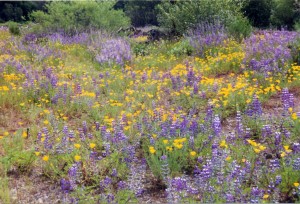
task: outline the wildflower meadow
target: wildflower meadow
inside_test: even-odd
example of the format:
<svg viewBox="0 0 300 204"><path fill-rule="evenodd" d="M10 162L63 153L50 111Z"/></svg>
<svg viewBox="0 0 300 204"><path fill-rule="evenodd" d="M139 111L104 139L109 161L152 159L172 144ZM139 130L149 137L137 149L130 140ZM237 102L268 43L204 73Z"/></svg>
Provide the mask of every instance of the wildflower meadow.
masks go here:
<svg viewBox="0 0 300 204"><path fill-rule="evenodd" d="M59 31L48 33L27 33L22 30L20 35L13 35L5 25L0 28L0 203L217 203L253 203L300 202L300 32L284 30L257 30L241 40L233 38L220 23L206 23L176 39L162 39L152 42L146 34L117 36L97 30L70 35Z"/></svg>

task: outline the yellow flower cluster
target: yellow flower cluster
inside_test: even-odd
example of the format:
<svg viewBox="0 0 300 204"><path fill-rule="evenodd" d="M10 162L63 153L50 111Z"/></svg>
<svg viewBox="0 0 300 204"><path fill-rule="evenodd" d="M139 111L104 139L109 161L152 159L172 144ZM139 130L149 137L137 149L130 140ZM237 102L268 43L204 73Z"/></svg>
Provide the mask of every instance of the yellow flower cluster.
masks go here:
<svg viewBox="0 0 300 204"><path fill-rule="evenodd" d="M247 141L253 148L254 152L258 154L259 153L262 151L263 151L267 148L265 146L261 145L261 144L256 142L253 140L248 139Z"/></svg>
<svg viewBox="0 0 300 204"><path fill-rule="evenodd" d="M149 147L149 152L152 154L154 154L156 151L154 147L152 146Z"/></svg>

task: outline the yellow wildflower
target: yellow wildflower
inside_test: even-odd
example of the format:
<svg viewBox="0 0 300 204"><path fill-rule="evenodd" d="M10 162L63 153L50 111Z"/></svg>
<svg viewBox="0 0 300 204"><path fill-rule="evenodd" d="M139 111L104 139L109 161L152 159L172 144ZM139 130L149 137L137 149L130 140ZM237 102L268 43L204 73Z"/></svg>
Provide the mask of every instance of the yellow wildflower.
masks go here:
<svg viewBox="0 0 300 204"><path fill-rule="evenodd" d="M27 138L28 134L27 136L27 132L23 131L22 136L23 138Z"/></svg>
<svg viewBox="0 0 300 204"><path fill-rule="evenodd" d="M266 193L263 197L263 199L268 199L269 197L268 193L267 195Z"/></svg>
<svg viewBox="0 0 300 204"><path fill-rule="evenodd" d="M154 154L156 151L154 147L152 146L149 147L149 152L152 154Z"/></svg>
<svg viewBox="0 0 300 204"><path fill-rule="evenodd" d="M94 143L90 143L90 145L89 145L91 149L95 148L96 144Z"/></svg>
<svg viewBox="0 0 300 204"><path fill-rule="evenodd" d="M227 156L225 160L227 161L230 161L231 159L231 157L229 156L228 157Z"/></svg>
<svg viewBox="0 0 300 204"><path fill-rule="evenodd" d="M296 181L294 184L295 187L298 187L299 185L298 181L297 183Z"/></svg>
<svg viewBox="0 0 300 204"><path fill-rule="evenodd" d="M219 146L222 147L227 148L229 146L227 145L225 140L222 140Z"/></svg>
<svg viewBox="0 0 300 204"><path fill-rule="evenodd" d="M75 148L79 149L81 146L80 144L76 143L74 145Z"/></svg>
<svg viewBox="0 0 300 204"><path fill-rule="evenodd" d="M41 155L39 154L41 153L36 151L35 154L37 156Z"/></svg>
<svg viewBox="0 0 300 204"><path fill-rule="evenodd" d="M293 120L296 120L298 117L296 113L293 113L291 117L292 117Z"/></svg>
<svg viewBox="0 0 300 204"><path fill-rule="evenodd" d="M42 160L47 162L49 160L49 156L48 155L44 155L46 156L43 156Z"/></svg>
<svg viewBox="0 0 300 204"><path fill-rule="evenodd" d="M169 141L165 139L166 140L163 140L164 145L165 144L168 144Z"/></svg>
<svg viewBox="0 0 300 204"><path fill-rule="evenodd" d="M50 111L46 109L42 111L46 114L49 114L50 112Z"/></svg>
<svg viewBox="0 0 300 204"><path fill-rule="evenodd" d="M194 157L196 154L196 152L195 151L191 151L190 154L190 156Z"/></svg>
<svg viewBox="0 0 300 204"><path fill-rule="evenodd" d="M254 152L258 154L259 152L260 154L261 150L257 148L254 148Z"/></svg>
<svg viewBox="0 0 300 204"><path fill-rule="evenodd" d="M265 146L261 145L259 145L259 149L262 151L263 151L267 148Z"/></svg>
<svg viewBox="0 0 300 204"><path fill-rule="evenodd" d="M77 155L75 155L74 158L76 162L79 162L81 160L81 156Z"/></svg>
<svg viewBox="0 0 300 204"><path fill-rule="evenodd" d="M177 148L180 149L183 147L183 144L179 143L177 143L173 145Z"/></svg>

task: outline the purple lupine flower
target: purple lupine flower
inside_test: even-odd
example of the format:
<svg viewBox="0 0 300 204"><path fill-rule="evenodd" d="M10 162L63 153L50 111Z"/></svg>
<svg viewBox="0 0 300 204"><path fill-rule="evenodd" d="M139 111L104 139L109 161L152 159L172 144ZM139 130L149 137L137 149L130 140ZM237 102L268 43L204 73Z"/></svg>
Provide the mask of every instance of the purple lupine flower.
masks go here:
<svg viewBox="0 0 300 204"><path fill-rule="evenodd" d="M166 184L169 178L170 170L170 168L169 170L168 160L166 155L162 155L164 156L161 156L161 171L162 177L165 183L166 181Z"/></svg>
<svg viewBox="0 0 300 204"><path fill-rule="evenodd" d="M205 121L208 122L212 122L213 116L213 112L214 114L213 110L213 106L211 105L209 105L206 112Z"/></svg>
<svg viewBox="0 0 300 204"><path fill-rule="evenodd" d="M145 175L146 171L146 164L143 163L143 162L140 164L136 163L138 162L136 158L135 161L135 162L131 164L130 171L130 176L128 180L128 186L135 194L138 197L142 195L144 191L144 188L143 179Z"/></svg>
<svg viewBox="0 0 300 204"><path fill-rule="evenodd" d="M207 23L209 22L199 24L195 30L190 34L191 38L190 43L193 47L195 51L196 54L202 57L204 57L206 53L205 52L211 48L214 47L223 45L224 41L229 37L226 33L225 27L218 21L214 21L213 23Z"/></svg>
<svg viewBox="0 0 300 204"><path fill-rule="evenodd" d="M296 171L300 170L300 157L299 157L295 159L293 163L293 170L298 170Z"/></svg>
<svg viewBox="0 0 300 204"><path fill-rule="evenodd" d="M187 180L185 178L179 177L174 177L176 178L172 179L172 186L174 186L177 192L178 191L182 191L187 190Z"/></svg>
<svg viewBox="0 0 300 204"><path fill-rule="evenodd" d="M115 198L113 194L108 194L106 197L107 204L108 203L112 203L115 199Z"/></svg>
<svg viewBox="0 0 300 204"><path fill-rule="evenodd" d="M95 122L96 131L99 131L100 129L100 123L99 122Z"/></svg>
<svg viewBox="0 0 300 204"><path fill-rule="evenodd" d="M192 86L195 79L196 78L195 75L193 68L187 68L187 72L188 70L187 75L187 84L188 86Z"/></svg>
<svg viewBox="0 0 300 204"><path fill-rule="evenodd" d="M276 172L275 171L280 168L280 163L279 159L271 159L270 161L270 165L269 166L272 172Z"/></svg>
<svg viewBox="0 0 300 204"><path fill-rule="evenodd" d="M116 177L118 173L116 169L114 167L111 174L112 177Z"/></svg>
<svg viewBox="0 0 300 204"><path fill-rule="evenodd" d="M267 138L267 137L272 135L272 133L271 126L267 124L268 125L263 125L262 132L262 134L263 138Z"/></svg>
<svg viewBox="0 0 300 204"><path fill-rule="evenodd" d="M241 138L243 134L243 127L241 113L240 111L237 111L236 122L236 129L238 137Z"/></svg>
<svg viewBox="0 0 300 204"><path fill-rule="evenodd" d="M70 129L68 136L70 141L72 141L75 137L75 135L73 131L71 130Z"/></svg>
<svg viewBox="0 0 300 204"><path fill-rule="evenodd" d="M47 127L44 127L43 130L43 132L45 136L44 145L45 149L52 149L52 145L49 140L50 140L50 137L49 132Z"/></svg>
<svg viewBox="0 0 300 204"><path fill-rule="evenodd" d="M254 112L254 114L258 115L262 115L262 107L260 101L259 101L257 96L255 95L254 94L252 104L252 108Z"/></svg>
<svg viewBox="0 0 300 204"><path fill-rule="evenodd" d="M274 137L275 141L275 145L278 146L281 144L281 133L279 132L275 132L275 136Z"/></svg>
<svg viewBox="0 0 300 204"><path fill-rule="evenodd" d="M216 136L220 136L221 132L221 123L220 119L218 115L215 115L215 116L212 123L212 128L214 131L214 133Z"/></svg>
<svg viewBox="0 0 300 204"><path fill-rule="evenodd" d="M251 198L250 202L253 203L259 203L259 200L261 196L262 191L258 189L260 188L256 187L253 187L251 190Z"/></svg>
<svg viewBox="0 0 300 204"><path fill-rule="evenodd" d="M147 78L147 73L144 71L142 76L141 79L142 82L145 83L148 77Z"/></svg>
<svg viewBox="0 0 300 204"><path fill-rule="evenodd" d="M195 81L193 85L193 94L196 94L194 95L198 94L199 90L197 82Z"/></svg>
<svg viewBox="0 0 300 204"><path fill-rule="evenodd" d="M298 32L278 31L264 31L257 34L254 34L248 38L245 42L246 46L244 47L246 55L244 59L244 63L248 69L261 72L267 77L269 72L274 73L280 73L284 74L284 70L285 65L291 61L291 53L288 45L296 40L299 36ZM261 38L261 36L262 35L265 37Z"/></svg>
<svg viewBox="0 0 300 204"><path fill-rule="evenodd" d="M282 178L281 175L277 175L275 179L275 186L277 186L282 182Z"/></svg>
<svg viewBox="0 0 300 204"><path fill-rule="evenodd" d="M82 124L82 130L85 136L86 134L87 136L87 130L88 130L86 121L83 121Z"/></svg>
<svg viewBox="0 0 300 204"><path fill-rule="evenodd" d="M293 152L298 153L300 152L300 143L293 143L292 148Z"/></svg>
<svg viewBox="0 0 300 204"><path fill-rule="evenodd" d="M64 179L64 178L60 180L60 183L61 189L64 193L68 193L71 189L71 184L69 180L68 179Z"/></svg>
<svg viewBox="0 0 300 204"><path fill-rule="evenodd" d="M284 114L286 114L287 113L290 106L290 95L288 89L289 88L284 88L282 89L281 98L282 101L284 112L285 110Z"/></svg>
<svg viewBox="0 0 300 204"><path fill-rule="evenodd" d="M69 180L70 182L71 190L73 190L77 188L77 182L80 176L79 167L80 166L76 163L75 163L69 168L68 173Z"/></svg>
<svg viewBox="0 0 300 204"><path fill-rule="evenodd" d="M115 39L111 39L107 40L100 45L97 49L101 48L100 49L99 53L96 54L96 60L100 63L106 63L109 65L113 65L111 64L116 63L122 66L124 66L126 61L131 61L132 57L131 52L130 45L128 42L121 38L117 38Z"/></svg>
<svg viewBox="0 0 300 204"><path fill-rule="evenodd" d="M235 201L235 199L233 195L229 193L226 193L225 197L226 199L226 203L234 203Z"/></svg>
<svg viewBox="0 0 300 204"><path fill-rule="evenodd" d="M119 181L117 185L119 190L122 190L126 188L127 186L126 182L122 181Z"/></svg>

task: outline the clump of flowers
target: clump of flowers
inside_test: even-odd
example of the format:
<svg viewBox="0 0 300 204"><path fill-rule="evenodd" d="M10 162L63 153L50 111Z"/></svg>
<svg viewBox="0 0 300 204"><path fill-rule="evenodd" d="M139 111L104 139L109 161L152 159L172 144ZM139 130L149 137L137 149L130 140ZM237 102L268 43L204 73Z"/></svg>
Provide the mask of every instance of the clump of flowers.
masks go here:
<svg viewBox="0 0 300 204"><path fill-rule="evenodd" d="M298 32L280 31L261 31L260 33L254 34L248 38L245 42L244 48L246 55L243 62L247 69L252 70L259 72L263 72L267 76L268 72L275 73L284 73L286 67L292 58L290 50L288 45L296 40L299 36Z"/></svg>
<svg viewBox="0 0 300 204"><path fill-rule="evenodd" d="M199 24L197 28L191 33L190 38L190 44L194 47L195 53L199 56L203 57L205 56L205 52L212 48L215 48L222 45L227 38L228 40L228 36L225 30L225 28L221 23L216 21L217 22L211 23L205 23Z"/></svg>
<svg viewBox="0 0 300 204"><path fill-rule="evenodd" d="M132 57L130 44L125 40L121 38L116 38L114 39L110 39L105 41L101 46L99 53L96 54L96 61L102 64L102 63L106 63L111 66L115 63L121 66L124 66L126 61L131 61Z"/></svg>

